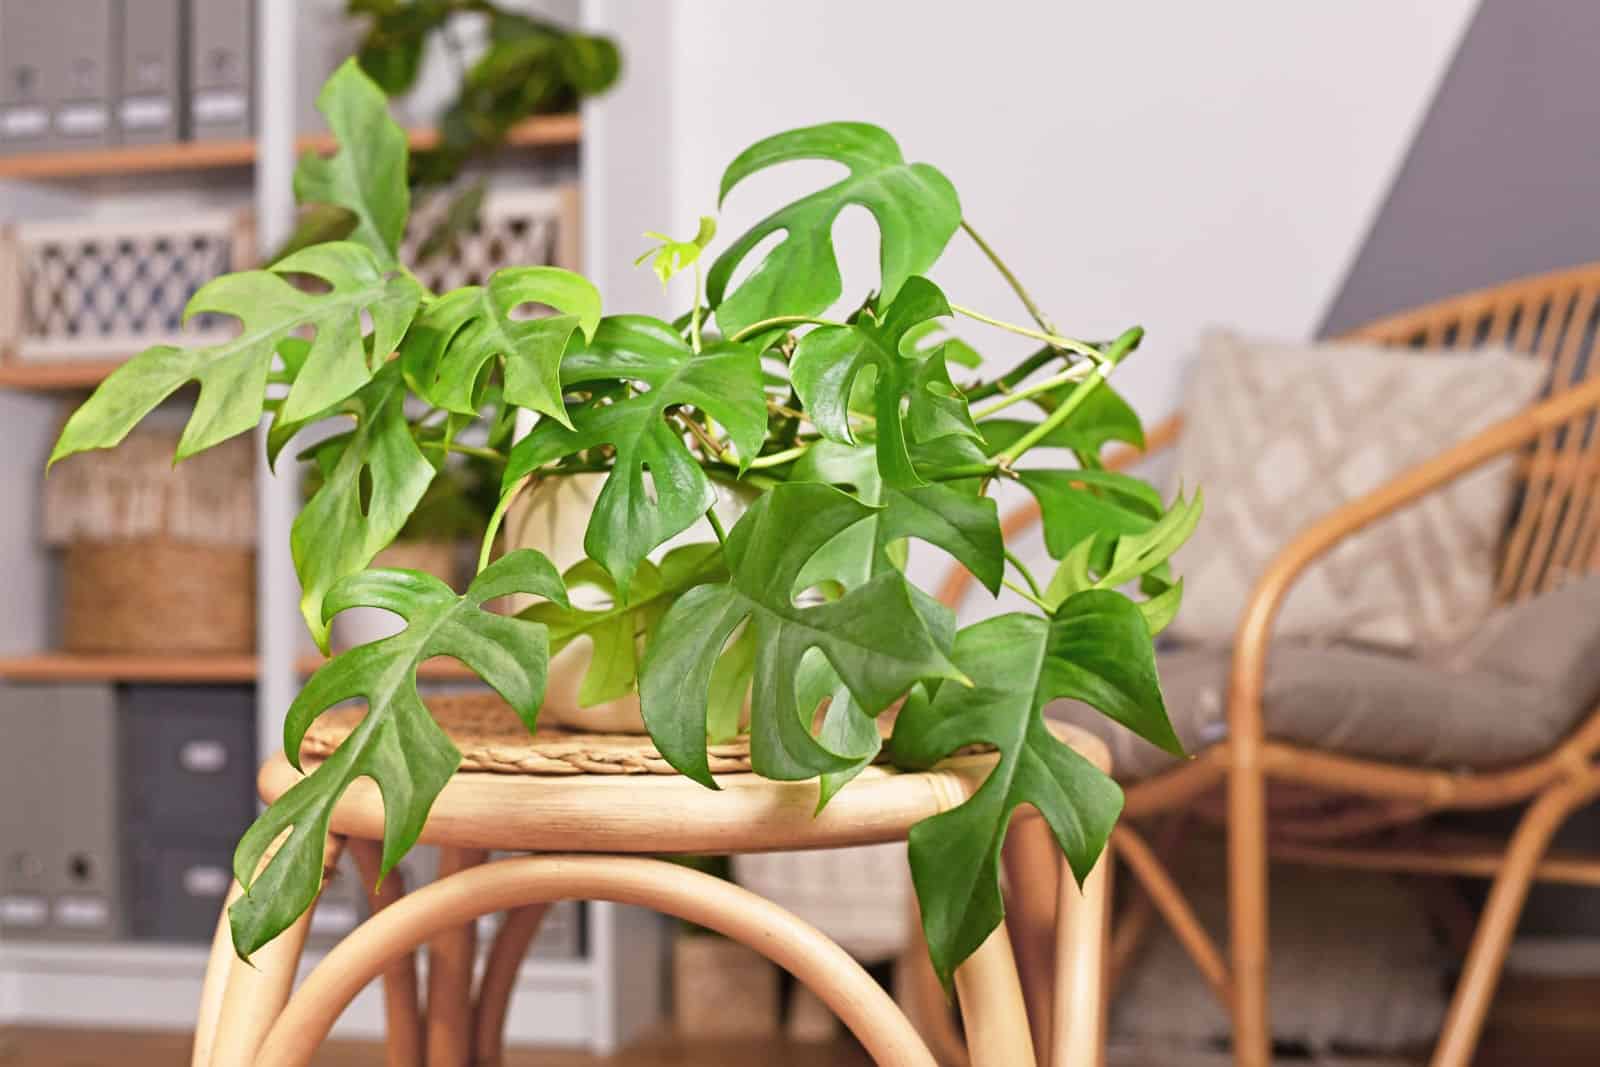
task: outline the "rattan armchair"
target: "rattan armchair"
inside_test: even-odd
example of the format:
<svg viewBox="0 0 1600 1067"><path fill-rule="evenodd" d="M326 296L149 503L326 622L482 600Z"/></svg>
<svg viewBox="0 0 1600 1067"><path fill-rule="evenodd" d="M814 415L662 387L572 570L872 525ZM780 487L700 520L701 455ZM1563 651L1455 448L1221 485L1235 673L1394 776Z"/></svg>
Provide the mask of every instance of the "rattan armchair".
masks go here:
<svg viewBox="0 0 1600 1067"><path fill-rule="evenodd" d="M1127 964L1156 912L1164 918L1233 1018L1236 1060L1243 1067L1266 1067L1272 1055L1267 992L1268 858L1307 864L1492 880L1433 1059L1434 1067L1468 1067L1530 885L1535 880L1600 887L1600 856L1551 856L1548 843L1566 817L1600 793L1600 707L1543 756L1500 770L1473 772L1404 766L1289 744L1269 736L1262 705L1275 617L1300 574L1349 536L1498 456L1516 455L1517 503L1503 545L1497 580L1498 600L1516 602L1600 569L1600 302L1600 263L1519 280L1385 318L1347 335L1352 340L1428 348L1504 344L1550 364L1550 384L1540 402L1321 518L1284 547L1257 583L1236 632L1226 702L1227 736L1183 764L1128 786L1125 819L1113 837L1115 852L1137 886L1118 921L1110 954L1113 979ZM1231 937L1226 955L1208 935L1140 827L1152 816L1168 814L1167 837L1203 796L1224 793ZM1527 804L1509 841L1489 842L1426 834L1426 817L1447 810L1500 808ZM1342 816L1297 824L1293 815L1269 814L1268 788L1279 784L1360 801ZM1116 456L1111 462L1126 466L1173 443L1179 435L1181 416L1152 427L1144 453ZM1006 518L1008 536L1038 521L1038 508L1029 505ZM964 572L951 575L943 599L957 603L971 580ZM1396 827L1418 827L1396 847Z"/></svg>

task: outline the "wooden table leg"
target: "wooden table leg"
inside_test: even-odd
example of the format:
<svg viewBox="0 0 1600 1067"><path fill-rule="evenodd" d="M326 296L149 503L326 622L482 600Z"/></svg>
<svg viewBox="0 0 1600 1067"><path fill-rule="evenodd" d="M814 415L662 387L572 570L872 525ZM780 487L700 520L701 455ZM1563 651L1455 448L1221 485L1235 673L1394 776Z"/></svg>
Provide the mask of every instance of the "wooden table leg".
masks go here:
<svg viewBox="0 0 1600 1067"><path fill-rule="evenodd" d="M1034 1067L1037 1062L1028 1021L1026 1006L1006 925L1002 923L954 975L963 1021L971 1067Z"/></svg>
<svg viewBox="0 0 1600 1067"><path fill-rule="evenodd" d="M316 904L314 900L312 905L289 927L266 945L256 951L248 964L235 958L231 962L212 1045L209 1067L252 1067L269 1031L289 1000ZM324 883L337 864L343 843L342 838L330 837L324 851ZM270 862L271 852L261 863Z"/></svg>
<svg viewBox="0 0 1600 1067"><path fill-rule="evenodd" d="M1072 877L1061 877L1057 913L1055 995L1053 1018L1054 1045L1048 1062L1059 1067L1100 1067L1105 1062L1108 955L1113 857L1109 845L1080 889Z"/></svg>
<svg viewBox="0 0 1600 1067"><path fill-rule="evenodd" d="M427 1064L431 1067L469 1067L472 1048L472 985L476 940L476 923L468 922L437 934L428 944L428 995L426 1025ZM440 847L438 877L441 881L458 872L483 864L488 857L485 850Z"/></svg>
<svg viewBox="0 0 1600 1067"><path fill-rule="evenodd" d="M415 953L408 952L396 957L383 974L386 1027L386 1067L423 1067L423 1030ZM348 844L367 895L370 911L375 914L399 900L405 893L404 877L399 869L392 870L380 883L382 847L379 842L352 838Z"/></svg>

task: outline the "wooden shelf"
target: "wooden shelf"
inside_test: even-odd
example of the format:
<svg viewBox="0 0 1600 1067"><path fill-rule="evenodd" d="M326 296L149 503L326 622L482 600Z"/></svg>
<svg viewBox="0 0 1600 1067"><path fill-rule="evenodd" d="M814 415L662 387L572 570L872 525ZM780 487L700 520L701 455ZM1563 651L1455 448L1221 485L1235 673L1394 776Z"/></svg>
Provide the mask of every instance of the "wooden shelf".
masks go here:
<svg viewBox="0 0 1600 1067"><path fill-rule="evenodd" d="M82 359L56 362L26 362L0 361L0 389L35 391L56 391L94 388L109 374L123 363L126 359Z"/></svg>
<svg viewBox="0 0 1600 1067"><path fill-rule="evenodd" d="M417 674L420 679L429 681L478 680L478 676L458 660L446 657L437 657L422 664ZM302 657L295 664L301 676L308 676L313 673L328 661L320 655L315 654Z"/></svg>
<svg viewBox="0 0 1600 1067"><path fill-rule="evenodd" d="M0 658L0 680L29 683L91 681L192 684L255 682L260 671L255 655L101 655L49 652L31 655ZM476 680L477 676L458 661L441 656L422 665L418 677L431 681ZM295 665L301 676L309 676L327 661L318 654L301 657Z"/></svg>
<svg viewBox="0 0 1600 1067"><path fill-rule="evenodd" d="M90 681L197 684L255 682L258 671L257 658L251 655L98 655L52 652L0 659L0 679L13 682L65 682Z"/></svg>
<svg viewBox="0 0 1600 1067"><path fill-rule="evenodd" d="M0 157L0 179L43 180L143 173L192 171L247 166L254 163L258 149L255 139L243 140L186 142L160 145L142 145L41 153ZM581 118L574 114L536 117L514 127L507 144L519 147L552 147L576 145L581 137ZM297 154L310 150L330 153L336 146L331 134L318 134L297 139ZM431 129L408 130L408 141L413 149L429 149L438 143L438 133Z"/></svg>

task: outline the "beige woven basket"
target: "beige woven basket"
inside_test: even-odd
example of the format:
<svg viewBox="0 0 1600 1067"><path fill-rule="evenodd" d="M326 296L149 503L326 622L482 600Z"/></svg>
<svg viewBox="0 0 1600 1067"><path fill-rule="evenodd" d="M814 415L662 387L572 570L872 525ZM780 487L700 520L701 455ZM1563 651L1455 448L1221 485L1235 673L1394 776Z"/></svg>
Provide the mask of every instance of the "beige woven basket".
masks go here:
<svg viewBox="0 0 1600 1067"><path fill-rule="evenodd" d="M249 438L240 438L172 467L177 432L158 429L132 434L117 451L74 456L54 470L45 485L45 541L64 550L62 644L70 652L108 654L250 654L256 645L254 459Z"/></svg>
<svg viewBox="0 0 1600 1067"><path fill-rule="evenodd" d="M73 543L66 548L63 635L66 650L77 653L122 654L165 654L176 653L247 654L255 650L255 551L202 545L158 537L134 541Z"/></svg>

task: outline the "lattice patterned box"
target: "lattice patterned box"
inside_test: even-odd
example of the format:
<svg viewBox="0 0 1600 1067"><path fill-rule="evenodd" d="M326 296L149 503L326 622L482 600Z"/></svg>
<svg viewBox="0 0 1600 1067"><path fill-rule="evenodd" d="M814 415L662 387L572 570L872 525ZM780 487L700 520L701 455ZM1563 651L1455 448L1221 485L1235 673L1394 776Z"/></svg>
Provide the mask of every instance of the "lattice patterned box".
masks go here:
<svg viewBox="0 0 1600 1067"><path fill-rule="evenodd" d="M452 248L417 264L417 252L442 218L448 197L434 196L418 205L402 245L401 260L414 266L417 277L436 293L465 285L482 283L498 268L516 265L552 265L578 270L580 241L578 192L575 184L516 190L496 190L486 196L476 226L459 236Z"/></svg>
<svg viewBox="0 0 1600 1067"><path fill-rule="evenodd" d="M185 327L182 322L183 308L200 285L225 272L253 265L255 250L249 213L236 211L201 211L182 216L140 221L119 221L19 223L0 230L0 356L21 362L45 362L130 356L152 344L227 335L232 331L230 318L204 315Z"/></svg>

